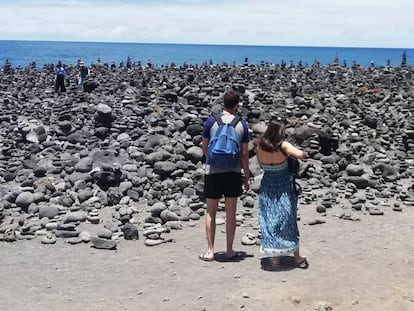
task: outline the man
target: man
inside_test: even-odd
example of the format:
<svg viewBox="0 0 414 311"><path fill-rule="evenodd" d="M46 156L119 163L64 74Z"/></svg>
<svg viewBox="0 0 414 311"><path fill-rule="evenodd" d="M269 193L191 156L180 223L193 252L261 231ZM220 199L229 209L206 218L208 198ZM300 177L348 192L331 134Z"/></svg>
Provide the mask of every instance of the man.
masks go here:
<svg viewBox="0 0 414 311"><path fill-rule="evenodd" d="M89 71L87 67L85 66L83 61L80 61L79 64L78 85L78 88L82 88L89 73Z"/></svg>
<svg viewBox="0 0 414 311"><path fill-rule="evenodd" d="M62 92L66 92L65 83L65 77L66 73L64 68L60 60L56 66L55 75L56 73L55 86L55 92L58 92L59 90Z"/></svg>
<svg viewBox="0 0 414 311"><path fill-rule="evenodd" d="M214 244L216 225L216 215L220 198L225 196L226 226L226 234L227 244L226 259L230 260L237 258L239 254L233 250L233 243L236 227L236 215L237 199L242 193L242 181L241 168L243 168L244 174L244 187L247 192L250 188L250 173L248 163L249 158L248 145L249 138L247 121L241 119L235 126L238 136L239 141L241 158L236 167L220 168L209 164L208 153L208 145L215 132L218 128L218 124L214 116L210 116L206 121L203 129L202 138L202 146L204 155L207 160L205 175L204 193L207 200L207 211L205 223L208 247L207 252L200 255L199 258L204 261L214 261ZM239 93L234 90L230 90L224 94L224 109L220 117L224 123L229 123L235 118L235 114L239 105L240 98Z"/></svg>

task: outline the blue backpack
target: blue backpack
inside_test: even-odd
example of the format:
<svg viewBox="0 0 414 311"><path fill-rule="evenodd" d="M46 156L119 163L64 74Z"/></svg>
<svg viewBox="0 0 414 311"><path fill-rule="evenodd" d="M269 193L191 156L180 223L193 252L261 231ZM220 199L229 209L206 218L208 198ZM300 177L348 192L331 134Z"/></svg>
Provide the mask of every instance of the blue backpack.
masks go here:
<svg viewBox="0 0 414 311"><path fill-rule="evenodd" d="M214 167L221 168L234 168L240 165L240 144L238 134L235 128L237 124L240 120L241 117L235 116L231 123L224 123L221 118L221 116L214 116L218 124L218 128L211 139L208 146L207 159L207 163Z"/></svg>
<svg viewBox="0 0 414 311"><path fill-rule="evenodd" d="M64 76L65 75L65 71L63 67L61 67L57 69L56 72L58 76Z"/></svg>

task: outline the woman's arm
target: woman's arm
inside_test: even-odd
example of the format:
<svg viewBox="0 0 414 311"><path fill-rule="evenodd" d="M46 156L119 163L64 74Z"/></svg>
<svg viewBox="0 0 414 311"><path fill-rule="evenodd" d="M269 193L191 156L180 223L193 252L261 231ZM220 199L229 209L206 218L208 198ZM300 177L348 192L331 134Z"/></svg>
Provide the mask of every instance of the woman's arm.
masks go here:
<svg viewBox="0 0 414 311"><path fill-rule="evenodd" d="M292 156L298 159L302 159L305 157L305 153L301 150L297 148L290 143L286 141L284 141L281 146L282 150L288 155Z"/></svg>

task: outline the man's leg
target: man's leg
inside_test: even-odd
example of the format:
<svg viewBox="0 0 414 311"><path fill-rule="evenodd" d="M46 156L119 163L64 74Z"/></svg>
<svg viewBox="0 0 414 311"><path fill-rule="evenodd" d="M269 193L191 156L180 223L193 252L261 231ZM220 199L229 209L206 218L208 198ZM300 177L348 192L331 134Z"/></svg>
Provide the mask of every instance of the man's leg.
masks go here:
<svg viewBox="0 0 414 311"><path fill-rule="evenodd" d="M207 251L204 255L204 257L212 260L214 257L214 245L216 226L216 215L218 208L218 204L219 200L217 199L213 199L207 198L207 213L205 219L205 225L208 247Z"/></svg>
<svg viewBox="0 0 414 311"><path fill-rule="evenodd" d="M226 222L226 232L227 244L227 248L226 257L230 257L234 256L233 245L234 238L236 229L236 215L237 201L237 197L226 197L225 200Z"/></svg>
<svg viewBox="0 0 414 311"><path fill-rule="evenodd" d="M63 81L62 79L61 86L62 92L66 92L65 83L64 79Z"/></svg>

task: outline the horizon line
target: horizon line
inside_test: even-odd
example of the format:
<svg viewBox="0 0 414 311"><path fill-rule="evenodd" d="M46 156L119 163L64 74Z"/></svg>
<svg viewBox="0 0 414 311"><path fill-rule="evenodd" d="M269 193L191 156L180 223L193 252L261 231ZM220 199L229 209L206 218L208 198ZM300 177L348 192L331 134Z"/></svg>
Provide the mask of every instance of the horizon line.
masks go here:
<svg viewBox="0 0 414 311"><path fill-rule="evenodd" d="M350 46L316 45L277 45L255 44L225 43L193 43L171 42L141 42L119 41L90 41L82 40L78 41L72 40L55 40L33 39L0 39L0 41L17 41L28 42L36 42L77 43L119 44L133 44L174 45L185 45L208 46L233 46L256 47L276 47L299 48L333 48L366 49L382 49L405 50L413 50L414 47L392 47L370 46Z"/></svg>

